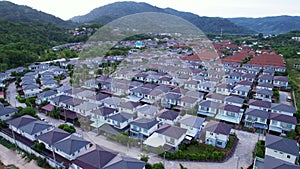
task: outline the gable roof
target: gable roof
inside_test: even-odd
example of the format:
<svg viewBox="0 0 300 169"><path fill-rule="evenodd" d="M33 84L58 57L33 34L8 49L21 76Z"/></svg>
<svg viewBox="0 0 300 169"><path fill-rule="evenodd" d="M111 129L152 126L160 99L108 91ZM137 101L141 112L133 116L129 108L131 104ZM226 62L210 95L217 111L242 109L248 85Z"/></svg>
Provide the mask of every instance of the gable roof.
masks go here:
<svg viewBox="0 0 300 169"><path fill-rule="evenodd" d="M124 122L134 117L134 115L129 113L121 112L116 114L115 114L109 117L111 119L122 123L123 122Z"/></svg>
<svg viewBox="0 0 300 169"><path fill-rule="evenodd" d="M232 125L225 123L219 122L215 122L217 123L212 123L212 125L209 125L209 123L207 124L206 131L208 131L213 132L218 134L229 135L232 128Z"/></svg>
<svg viewBox="0 0 300 169"><path fill-rule="evenodd" d="M230 102L234 103L243 104L245 100L246 99L236 96L228 96L225 98L225 102Z"/></svg>
<svg viewBox="0 0 300 169"><path fill-rule="evenodd" d="M116 111L116 109L104 106L102 107L98 108L100 109L92 110L91 113L98 114L104 116L106 116L112 114Z"/></svg>
<svg viewBox="0 0 300 169"><path fill-rule="evenodd" d="M38 136L37 139L42 141L50 145L52 145L57 142L69 136L71 134L67 132L58 128L54 128L54 129L48 132Z"/></svg>
<svg viewBox="0 0 300 169"><path fill-rule="evenodd" d="M258 117L266 119L268 119L270 114L269 112L257 109L254 109L248 108L245 113L247 115Z"/></svg>
<svg viewBox="0 0 300 169"><path fill-rule="evenodd" d="M205 120L205 118L201 118L201 117L194 116L187 114L186 115L185 114L179 122L182 124L187 125L185 126L190 126L194 128L200 129L202 125Z"/></svg>
<svg viewBox="0 0 300 169"><path fill-rule="evenodd" d="M37 121L37 119L33 117L28 115L23 115L25 116L22 116L18 118L8 121L8 124L14 126L14 127L19 128L32 122Z"/></svg>
<svg viewBox="0 0 300 169"><path fill-rule="evenodd" d="M295 107L288 105L279 103L279 104L272 103L271 105L271 109L274 110L282 111L291 113L295 113L296 111Z"/></svg>
<svg viewBox="0 0 300 169"><path fill-rule="evenodd" d="M270 156L266 155L264 159L264 168L267 169L300 169L300 166L295 165L286 161L281 160Z"/></svg>
<svg viewBox="0 0 300 169"><path fill-rule="evenodd" d="M137 111L143 114L148 114L153 115L160 109L158 107L151 105L143 105L143 106L138 108Z"/></svg>
<svg viewBox="0 0 300 169"><path fill-rule="evenodd" d="M111 150L105 148L98 145L95 146L83 154L77 157L73 162L73 163L82 168L95 169L100 169L102 168L112 160L117 154Z"/></svg>
<svg viewBox="0 0 300 169"><path fill-rule="evenodd" d="M270 119L273 120L274 120L287 123L297 125L297 121L296 117L283 114L273 113L270 114Z"/></svg>
<svg viewBox="0 0 300 169"><path fill-rule="evenodd" d="M258 106L256 107L270 108L271 106L271 102L259 100L255 100L251 99L249 101L249 105Z"/></svg>
<svg viewBox="0 0 300 169"><path fill-rule="evenodd" d="M208 100L203 100L198 104L201 106L209 108L210 107L214 108L218 108L221 104L221 103Z"/></svg>
<svg viewBox="0 0 300 169"><path fill-rule="evenodd" d="M58 149L63 152L70 155L74 153L82 148L87 145L91 143L90 142L85 140L84 139L74 135L71 135L57 142L53 145L56 149Z"/></svg>
<svg viewBox="0 0 300 169"><path fill-rule="evenodd" d="M299 150L298 143L294 140L292 140L269 134L267 134L266 137L265 147L280 151L291 154L297 156L299 156Z"/></svg>
<svg viewBox="0 0 300 169"><path fill-rule="evenodd" d="M19 111L17 110L19 109L10 106L4 107L3 104L0 106L0 116L6 115L12 113Z"/></svg>

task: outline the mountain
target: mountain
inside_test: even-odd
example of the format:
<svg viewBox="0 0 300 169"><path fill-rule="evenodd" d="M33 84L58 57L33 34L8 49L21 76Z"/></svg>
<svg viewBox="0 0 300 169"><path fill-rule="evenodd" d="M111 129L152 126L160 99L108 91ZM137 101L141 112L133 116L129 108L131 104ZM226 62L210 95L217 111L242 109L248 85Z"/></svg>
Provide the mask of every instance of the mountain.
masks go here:
<svg viewBox="0 0 300 169"><path fill-rule="evenodd" d="M286 33L293 30L300 30L300 17L298 16L276 16L272 17L252 18L229 18L230 21L240 26L242 26L260 33L269 34L279 34Z"/></svg>
<svg viewBox="0 0 300 169"><path fill-rule="evenodd" d="M0 1L0 18L1 20L5 20L13 22L35 23L41 22L44 23L50 23L58 25L64 27L71 27L75 25L75 24L70 21L65 21L59 18L49 14L33 9L27 6L19 5L6 1Z"/></svg>
<svg viewBox="0 0 300 169"><path fill-rule="evenodd" d="M173 9L169 8L162 9L143 2L139 3L135 2L117 2L96 8L87 14L82 16L78 16L71 18L71 21L83 24L84 23L95 23L106 24L112 21L121 17L133 14L145 12L158 12L170 14L183 18L190 22L206 33L215 33L219 34L223 29L223 33L234 34L250 34L255 32L248 29L234 24L230 21L226 19L222 18L212 17L201 17L192 13L178 11Z"/></svg>

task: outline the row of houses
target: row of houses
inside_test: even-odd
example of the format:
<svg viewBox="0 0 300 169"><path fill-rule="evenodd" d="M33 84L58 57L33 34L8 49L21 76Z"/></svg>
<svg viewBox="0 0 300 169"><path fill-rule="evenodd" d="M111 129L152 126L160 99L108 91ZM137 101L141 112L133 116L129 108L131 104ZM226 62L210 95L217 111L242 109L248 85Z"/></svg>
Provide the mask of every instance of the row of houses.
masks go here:
<svg viewBox="0 0 300 169"><path fill-rule="evenodd" d="M2 132L11 136L15 140L17 140L25 144L32 149L35 142L37 142L45 145L45 149L43 153L44 157L45 158L54 160L58 165L54 167L60 167L74 169L82 169L87 168L96 169L100 168L107 169L116 168L120 167L129 169L133 168L142 169L145 167L145 163L137 159L122 155L109 149L103 147L92 143L84 139L76 134L71 134L53 126L45 122L32 117L27 115L8 121L9 128L5 129L4 128Z"/></svg>

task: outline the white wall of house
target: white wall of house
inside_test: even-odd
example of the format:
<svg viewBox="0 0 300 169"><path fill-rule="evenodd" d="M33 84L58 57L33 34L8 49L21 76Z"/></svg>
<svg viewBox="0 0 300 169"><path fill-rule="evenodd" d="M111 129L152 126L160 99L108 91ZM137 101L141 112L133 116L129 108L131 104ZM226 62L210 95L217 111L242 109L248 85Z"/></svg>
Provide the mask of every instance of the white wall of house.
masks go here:
<svg viewBox="0 0 300 169"><path fill-rule="evenodd" d="M265 155L267 155L281 160L295 164L296 158L297 160L297 156L296 156L283 152L269 148L266 148Z"/></svg>
<svg viewBox="0 0 300 169"><path fill-rule="evenodd" d="M5 115L0 116L0 119L4 121L11 119L14 114L16 114L16 112L12 112L14 113L10 113Z"/></svg>
<svg viewBox="0 0 300 169"><path fill-rule="evenodd" d="M218 146L217 143L217 141L220 141L227 144L228 140L229 140L229 136L228 135L218 134L213 132L207 131L206 130L205 136L205 140L206 144L210 144L214 146ZM208 140L210 141L207 141Z"/></svg>

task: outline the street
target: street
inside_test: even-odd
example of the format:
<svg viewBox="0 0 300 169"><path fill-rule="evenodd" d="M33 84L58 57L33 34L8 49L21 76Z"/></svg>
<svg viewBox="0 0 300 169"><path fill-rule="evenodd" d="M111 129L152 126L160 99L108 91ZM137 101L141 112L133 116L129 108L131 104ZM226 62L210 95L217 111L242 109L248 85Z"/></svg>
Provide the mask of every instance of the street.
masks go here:
<svg viewBox="0 0 300 169"><path fill-rule="evenodd" d="M12 105L10 106L19 107L26 107L26 104L24 103L19 103L16 97L17 95L16 87L15 82L13 82L9 84L6 91L6 95L7 101Z"/></svg>
<svg viewBox="0 0 300 169"><path fill-rule="evenodd" d="M279 99L279 101L280 103L288 105L293 106L292 103L293 102L288 102L287 99L287 97L291 97L291 94L288 92L279 91L279 96L280 94Z"/></svg>

